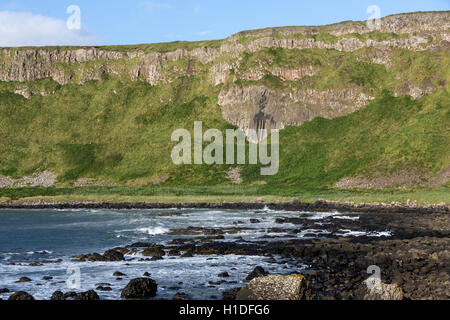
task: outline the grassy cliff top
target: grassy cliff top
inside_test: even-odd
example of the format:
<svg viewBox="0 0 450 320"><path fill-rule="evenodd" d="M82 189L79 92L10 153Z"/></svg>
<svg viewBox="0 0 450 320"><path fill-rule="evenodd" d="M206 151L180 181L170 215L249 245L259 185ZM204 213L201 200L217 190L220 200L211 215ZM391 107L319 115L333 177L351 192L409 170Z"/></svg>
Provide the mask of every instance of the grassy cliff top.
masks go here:
<svg viewBox="0 0 450 320"><path fill-rule="evenodd" d="M231 36L225 39L197 41L178 41L158 43L127 45L86 46L53 46L31 47L27 46L19 47L7 47L12 50L33 50L35 49L52 51L57 50L76 50L82 48L95 48L112 51L121 52L134 52L138 51L147 52L171 52L180 49L192 50L200 47L219 48L225 41L238 41L243 38L258 38L268 36L288 36L294 34L306 35L326 33L327 34L332 34L336 33L340 35L344 34L367 33L371 32L366 26L366 21L353 21L349 20L332 24L320 26L287 26L273 27L242 31ZM383 23L390 25L390 21L394 21L398 18L402 19L406 18L411 20L409 28L417 28L417 32L423 31L420 24L423 17L424 23L428 25L433 24L437 27L442 28L441 20L445 20L450 21L450 11L429 11L427 12L416 12L391 15L382 18ZM396 32L388 26L386 30L380 31L383 33L389 33Z"/></svg>

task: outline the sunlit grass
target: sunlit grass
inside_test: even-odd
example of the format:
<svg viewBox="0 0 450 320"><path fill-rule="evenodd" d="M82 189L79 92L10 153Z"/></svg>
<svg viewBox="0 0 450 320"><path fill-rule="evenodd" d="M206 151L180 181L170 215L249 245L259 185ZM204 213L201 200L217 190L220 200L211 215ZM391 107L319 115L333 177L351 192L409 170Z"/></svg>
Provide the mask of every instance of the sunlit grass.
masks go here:
<svg viewBox="0 0 450 320"><path fill-rule="evenodd" d="M432 204L445 203L450 204L450 188L444 188L430 190L402 191L396 190L374 191L347 191L327 190L311 192L300 192L296 193L288 189L278 188L278 194L268 194L262 187L247 187L213 186L208 188L202 187L167 188L163 187L146 188L128 187L94 187L72 188L35 188L13 189L0 189L0 196L3 201L11 199L15 201L44 200L59 202L80 201L108 202L112 203L129 202L134 203L138 202L157 203L201 203L242 202L263 201L268 203L281 202L289 202L295 199L304 202L314 202L318 200L327 200L341 202L368 203L389 203L396 202L405 203L409 200L416 201L421 204Z"/></svg>

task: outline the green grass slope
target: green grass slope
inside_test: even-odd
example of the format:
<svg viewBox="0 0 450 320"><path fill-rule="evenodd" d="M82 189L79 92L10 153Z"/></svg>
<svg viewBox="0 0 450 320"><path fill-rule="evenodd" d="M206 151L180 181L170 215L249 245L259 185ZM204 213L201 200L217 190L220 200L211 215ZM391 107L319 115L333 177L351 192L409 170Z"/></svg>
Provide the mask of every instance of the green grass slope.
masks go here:
<svg viewBox="0 0 450 320"><path fill-rule="evenodd" d="M82 85L71 84L62 86L49 79L24 83L30 89L54 93L45 96L35 95L28 99L10 91L23 83L0 82L0 176L18 178L49 169L59 175L55 188L0 189L0 198L18 198L38 196L58 197L64 195L77 199L89 198L89 196L115 194L123 201L131 197L200 196L205 195L231 197L241 201L244 197L276 195L291 197L301 194L334 199L346 199L347 191L337 191L334 186L343 178L360 176L369 177L374 174L390 174L403 170L419 173L430 179L450 166L449 59L448 51L428 52L414 52L393 49L390 56L393 65L389 68L360 58L369 55L371 50L365 49L350 53L316 49L300 50L270 49L253 54L243 53L240 70L232 70L237 75L244 74L260 63L288 67L298 67L306 64L317 66L318 75L295 82L268 76L258 81L238 81L234 84L242 86L260 84L278 90L309 89L323 90L355 87L376 98L369 105L350 115L330 120L318 118L299 127L288 127L280 132L280 169L277 175L265 177L260 176L260 165L241 165L242 185L236 187L227 177L227 173L234 165L174 165L171 160L171 152L176 143L170 142L173 130L184 128L192 132L194 121L203 120L204 131L210 128L223 130L236 128L224 120L217 96L230 82L215 87L207 81L209 65L195 64L195 75L180 75L168 84L153 86L145 82L128 80L120 75L116 77L108 76L101 81L90 81ZM425 81L438 89L415 101L409 96L394 97L394 92L406 83L420 85ZM430 199L450 202L448 184L432 191L425 181L414 188L426 193ZM73 183L81 178L95 179L100 186L72 189ZM394 190L387 189L372 199L391 199L388 195ZM406 194L394 199L405 200L411 191L395 191ZM176 62L181 66L188 64L187 59ZM78 66L70 66L75 74ZM88 63L79 66L85 68Z"/></svg>

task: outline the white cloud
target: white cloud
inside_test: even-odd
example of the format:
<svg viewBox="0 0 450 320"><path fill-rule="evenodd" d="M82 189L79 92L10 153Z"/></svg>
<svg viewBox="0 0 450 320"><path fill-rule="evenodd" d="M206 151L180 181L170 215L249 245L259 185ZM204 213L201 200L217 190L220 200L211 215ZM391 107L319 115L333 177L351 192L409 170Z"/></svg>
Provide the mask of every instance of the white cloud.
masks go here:
<svg viewBox="0 0 450 320"><path fill-rule="evenodd" d="M13 46L46 46L69 45L96 45L100 43L99 39L82 28L81 30L69 30L64 20L34 14L27 12L0 11L0 46L4 47Z"/></svg>
<svg viewBox="0 0 450 320"><path fill-rule="evenodd" d="M163 9L171 9L172 7L172 5L165 3L158 2L151 0L147 0L141 3L148 11L152 12Z"/></svg>
<svg viewBox="0 0 450 320"><path fill-rule="evenodd" d="M201 36L205 36L213 33L211 32L213 31L207 30L205 31L201 31L196 33L196 35Z"/></svg>

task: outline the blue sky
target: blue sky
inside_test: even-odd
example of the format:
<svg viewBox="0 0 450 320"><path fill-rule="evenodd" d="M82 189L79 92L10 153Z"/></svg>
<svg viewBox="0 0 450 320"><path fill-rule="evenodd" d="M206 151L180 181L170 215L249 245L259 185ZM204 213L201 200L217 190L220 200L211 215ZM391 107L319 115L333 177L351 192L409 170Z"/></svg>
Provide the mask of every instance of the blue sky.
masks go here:
<svg viewBox="0 0 450 320"><path fill-rule="evenodd" d="M350 20L367 20L369 16L366 12L367 6L376 5L380 7L382 16L397 13L419 11L450 10L450 0L346 0L342 1L330 0L208 0L70 0L0 0L0 46L15 45L94 44L129 44L163 42L179 40L196 40L224 38L238 31L266 27L293 25L321 25ZM69 5L78 5L81 10L82 31L75 35L62 30L68 17L66 10Z"/></svg>

